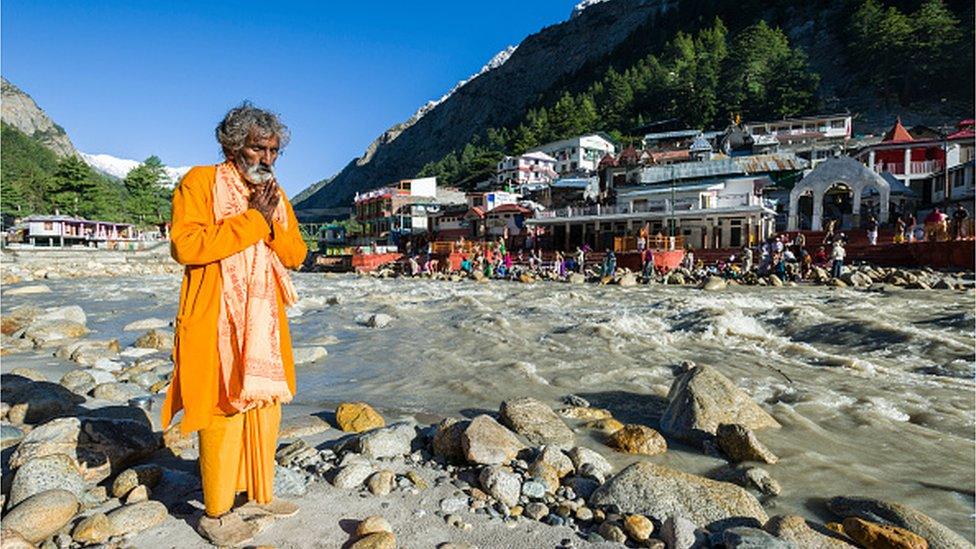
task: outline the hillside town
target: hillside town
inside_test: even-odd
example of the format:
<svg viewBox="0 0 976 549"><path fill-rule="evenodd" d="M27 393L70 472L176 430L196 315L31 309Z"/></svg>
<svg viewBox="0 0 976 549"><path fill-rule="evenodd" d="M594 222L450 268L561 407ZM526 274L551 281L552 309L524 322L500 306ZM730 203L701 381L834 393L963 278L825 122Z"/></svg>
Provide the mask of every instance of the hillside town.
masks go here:
<svg viewBox="0 0 976 549"><path fill-rule="evenodd" d="M609 252L640 271L645 248L660 252L655 267L668 270L682 264L714 265L734 258L741 269L745 257L755 255L757 268L763 251L773 239L803 240L806 250L786 260L802 264L805 256L832 255L835 242L847 247L846 258L888 265L929 264L914 243L967 239L973 236L974 163L976 144L973 118L961 120L954 128L905 127L898 118L882 136L857 135L850 112L762 122L738 122L721 131L687 128L648 132L639 143L622 144L599 132L553 142L498 161L495 174L465 193L432 177L403 180L355 196L353 217L362 230L350 234L333 224L312 225L320 237L321 264L372 269L389 261L417 262L426 273L432 258L443 269L457 271L465 256L494 254L500 262L508 250L514 263L526 264L529 256L542 258L557 270L556 260L583 251L600 264ZM966 256L936 266L964 268L973 261ZM343 254L359 257L343 264L335 258Z"/></svg>

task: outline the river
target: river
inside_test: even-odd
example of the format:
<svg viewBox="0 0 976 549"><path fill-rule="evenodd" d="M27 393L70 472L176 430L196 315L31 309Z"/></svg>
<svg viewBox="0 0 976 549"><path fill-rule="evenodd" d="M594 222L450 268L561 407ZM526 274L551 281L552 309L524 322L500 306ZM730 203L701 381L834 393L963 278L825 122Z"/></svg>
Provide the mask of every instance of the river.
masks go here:
<svg viewBox="0 0 976 549"><path fill-rule="evenodd" d="M780 429L757 434L781 459L765 468L783 485L783 494L767 503L769 514L796 513L822 521L835 520L823 509L822 500L836 495L865 495L910 504L974 540L974 371L974 293L966 292L897 290L880 293L822 287L771 288L743 287L713 293L685 287L639 287L495 282L487 284L362 278L344 275L296 274L295 279L301 300L290 313L295 346L326 344L330 355L320 363L299 367L297 409L326 407L343 400L365 400L386 410L440 416L496 411L501 400L527 394L557 407L563 395L574 393L612 411L619 420L657 426L675 366L684 360L715 366L751 395L784 426ZM54 293L4 298L4 309L26 302L44 306L80 304L88 314L93 338L116 337L126 346L140 334L120 331L126 323L148 317L174 317L180 279L164 275L132 278L49 280ZM678 444L661 457L641 458L616 454L583 430L578 435L621 467L636 459L648 459L690 472L705 473L724 463ZM379 312L395 318L386 328L365 328L356 323L357 315ZM34 361L5 356L4 370Z"/></svg>

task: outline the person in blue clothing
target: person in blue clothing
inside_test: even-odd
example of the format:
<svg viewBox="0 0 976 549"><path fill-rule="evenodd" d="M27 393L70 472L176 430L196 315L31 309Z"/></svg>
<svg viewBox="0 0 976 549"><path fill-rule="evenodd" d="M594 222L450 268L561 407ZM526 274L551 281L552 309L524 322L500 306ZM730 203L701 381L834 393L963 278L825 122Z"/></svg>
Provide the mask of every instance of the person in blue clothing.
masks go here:
<svg viewBox="0 0 976 549"><path fill-rule="evenodd" d="M616 269L616 259L615 255L613 251L607 248L603 268L602 277L610 277L614 276Z"/></svg>

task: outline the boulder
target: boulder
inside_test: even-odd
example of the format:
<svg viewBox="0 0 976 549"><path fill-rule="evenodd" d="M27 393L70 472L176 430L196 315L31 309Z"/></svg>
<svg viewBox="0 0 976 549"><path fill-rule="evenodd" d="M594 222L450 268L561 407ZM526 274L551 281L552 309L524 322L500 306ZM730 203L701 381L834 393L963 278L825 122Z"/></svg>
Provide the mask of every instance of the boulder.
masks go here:
<svg viewBox="0 0 976 549"><path fill-rule="evenodd" d="M307 491L308 480L302 473L287 467L276 466L273 487L273 492L276 498L297 498L305 495Z"/></svg>
<svg viewBox="0 0 976 549"><path fill-rule="evenodd" d="M55 534L71 520L77 511L79 506L76 494L66 490L53 488L35 494L21 502L3 517L3 527L19 533L23 538L32 543L39 543Z"/></svg>
<svg viewBox="0 0 976 549"><path fill-rule="evenodd" d="M733 462L756 461L764 463L773 464L778 461L778 457L774 454L760 442L752 431L743 425L723 423L719 425L716 433L718 446Z"/></svg>
<svg viewBox="0 0 976 549"><path fill-rule="evenodd" d="M122 382L110 382L97 385L92 391L92 396L96 399L122 403L127 403L131 399L148 395L145 389L134 383Z"/></svg>
<svg viewBox="0 0 976 549"><path fill-rule="evenodd" d="M151 500L124 506L110 512L107 516L116 535L125 535L137 533L154 527L162 523L168 515L165 505L157 501Z"/></svg>
<svg viewBox="0 0 976 549"><path fill-rule="evenodd" d="M372 328L384 328L392 322L393 318L389 315L382 313L368 314L363 314L356 317L356 321L359 325Z"/></svg>
<svg viewBox="0 0 976 549"><path fill-rule="evenodd" d="M82 497L86 490L86 484L74 461L66 455L56 454L30 460L19 468L14 475L8 499L8 506L13 506L35 495L49 490L62 489L72 493L76 499Z"/></svg>
<svg viewBox="0 0 976 549"><path fill-rule="evenodd" d="M114 529L112 523L104 513L100 512L96 512L78 522L72 532L72 539L76 542L86 545L100 544L108 540L114 533Z"/></svg>
<svg viewBox="0 0 976 549"><path fill-rule="evenodd" d="M667 443L660 433L647 426L635 424L628 424L611 435L607 441L608 445L625 453L633 454L656 455L666 452L667 448Z"/></svg>
<svg viewBox="0 0 976 549"><path fill-rule="evenodd" d="M363 536L380 532L392 532L392 529L389 523L383 516L374 515L366 518L357 525L356 532L356 536Z"/></svg>
<svg viewBox="0 0 976 549"><path fill-rule="evenodd" d="M586 422L583 427L596 431L605 435L610 435L624 427L624 424L614 418L608 418L606 419L602 419Z"/></svg>
<svg viewBox="0 0 976 549"><path fill-rule="evenodd" d="M600 454L588 448L576 446L567 453L573 466L577 472L582 472L585 468L588 472L588 476L592 476L596 478L601 482L612 473L613 469L612 465Z"/></svg>
<svg viewBox="0 0 976 549"><path fill-rule="evenodd" d="M334 477L332 484L338 488L347 489L358 488L372 475L374 471L372 466L367 463L355 462L341 468Z"/></svg>
<svg viewBox="0 0 976 549"><path fill-rule="evenodd" d="M845 497L835 497L828 501L828 508L837 515L843 517L855 516L873 522L892 525L908 530L925 538L932 549L941 549L972 548L973 545L952 530L927 515L907 505L869 498Z"/></svg>
<svg viewBox="0 0 976 549"><path fill-rule="evenodd" d="M147 348L164 350L173 348L174 342L174 336L172 332L163 330L151 329L137 339L133 345L138 348Z"/></svg>
<svg viewBox="0 0 976 549"><path fill-rule="evenodd" d="M143 464L127 469L118 475L113 482L112 487L112 494L114 497L121 498L138 486L145 486L149 488L154 488L162 478L163 470L159 465L153 464Z"/></svg>
<svg viewBox="0 0 976 549"><path fill-rule="evenodd" d="M764 524L763 529L776 537L792 543L797 547L816 549L849 549L854 547L845 541L821 531L816 530L810 526L804 518L794 515L776 515Z"/></svg>
<svg viewBox="0 0 976 549"><path fill-rule="evenodd" d="M554 446L544 446L539 454L536 458L534 463L538 463L545 464L553 468L559 479L567 475L574 472L575 468L573 460L559 448Z"/></svg>
<svg viewBox="0 0 976 549"><path fill-rule="evenodd" d="M60 385L77 394L84 395L91 391L96 386L96 382L93 376L85 370L72 370L65 374L59 381Z"/></svg>
<svg viewBox="0 0 976 549"><path fill-rule="evenodd" d="M357 433L385 426L385 422L380 414L369 405L363 402L346 402L339 405L336 410L336 419L339 429L345 432L353 432Z"/></svg>
<svg viewBox="0 0 976 549"><path fill-rule="evenodd" d="M725 289L727 285L726 281L720 277L715 276L711 276L706 278L701 285L701 289L708 291L716 291Z"/></svg>
<svg viewBox="0 0 976 549"><path fill-rule="evenodd" d="M768 517L756 498L741 488L732 484L711 480L647 462L638 462L629 466L597 489L589 499L591 505L617 505L622 512L644 514L661 522L676 514L687 518L701 528L713 522L734 517L745 517L755 519L761 524L766 522Z"/></svg>
<svg viewBox="0 0 976 549"><path fill-rule="evenodd" d="M521 493L521 483L518 475L504 470L496 466L490 466L482 469L479 475L479 481L483 489L490 495L498 501L509 507L511 507L517 504Z"/></svg>
<svg viewBox="0 0 976 549"><path fill-rule="evenodd" d="M51 289L47 285L41 284L35 284L31 285L27 285L8 289L4 291L4 295L8 296L31 295L49 293L51 293Z"/></svg>
<svg viewBox="0 0 976 549"><path fill-rule="evenodd" d="M395 475L391 470L384 469L374 473L367 479L367 488L373 495L384 496L389 494L395 486Z"/></svg>
<svg viewBox="0 0 976 549"><path fill-rule="evenodd" d="M66 340L78 338L86 335L88 331L85 325L69 320L48 320L42 321L36 320L24 330L24 338L32 341L35 347L42 348L55 346L63 344Z"/></svg>
<svg viewBox="0 0 976 549"><path fill-rule="evenodd" d="M855 517L848 517L843 522L844 533L863 547L893 549L928 549L929 545L924 538L905 529L894 526L877 524Z"/></svg>
<svg viewBox="0 0 976 549"><path fill-rule="evenodd" d="M294 364L298 365L315 363L325 358L329 354L325 347L319 346L311 346L309 347L297 347L293 349Z"/></svg>
<svg viewBox="0 0 976 549"><path fill-rule="evenodd" d="M694 547L706 547L707 543L704 535L701 531L697 529L695 523L679 515L672 515L662 522L661 536L666 545L670 549L691 549Z"/></svg>
<svg viewBox="0 0 976 549"><path fill-rule="evenodd" d="M620 277L617 282L621 287L633 287L638 285L635 273L626 273Z"/></svg>
<svg viewBox="0 0 976 549"><path fill-rule="evenodd" d="M372 430L359 436L356 445L359 453L370 459L389 458L409 454L413 441L416 437L416 429L414 425L409 423L397 423L386 427Z"/></svg>
<svg viewBox="0 0 976 549"><path fill-rule="evenodd" d="M754 430L770 427L780 427L779 423L755 403L750 397L716 369L706 365L699 365L685 371L676 378L668 394L669 403L660 420L661 432L698 445L715 433L721 423L737 423Z"/></svg>
<svg viewBox="0 0 976 549"><path fill-rule="evenodd" d="M465 452L461 440L461 435L471 422L463 421L453 418L447 418L438 423L432 442L432 447L434 455L442 457L451 463L463 463L465 460Z"/></svg>
<svg viewBox="0 0 976 549"><path fill-rule="evenodd" d="M538 400L527 397L523 397L505 401L500 405L500 421L515 432L524 436L534 444L545 444L568 448L572 446L575 438L573 433L551 408Z"/></svg>
<svg viewBox="0 0 976 549"><path fill-rule="evenodd" d="M348 546L351 549L396 549L397 544L395 535L391 532L377 532L365 536Z"/></svg>
<svg viewBox="0 0 976 549"><path fill-rule="evenodd" d="M504 464L510 462L524 446L513 433L489 416L485 415L480 415L472 419L460 436L465 459L469 462L475 464L489 465Z"/></svg>
<svg viewBox="0 0 976 549"><path fill-rule="evenodd" d="M536 461L529 466L528 473L534 479L539 481L544 484L548 493L556 493L560 486L560 477L556 469L548 463Z"/></svg>
<svg viewBox="0 0 976 549"><path fill-rule="evenodd" d="M9 310L8 314L3 315L0 319L0 333L9 336L25 328L39 315L43 312L40 308L28 305L22 305Z"/></svg>
<svg viewBox="0 0 976 549"><path fill-rule="evenodd" d="M782 490L780 484L771 476L769 472L762 468L753 466L741 466L729 467L724 468L715 476L716 480L732 482L745 488L754 490L759 493L766 496L776 496L780 494Z"/></svg>
<svg viewBox="0 0 976 549"><path fill-rule="evenodd" d="M169 320L157 318L146 318L128 324L122 329L125 331L137 331L167 328L171 325Z"/></svg>
<svg viewBox="0 0 976 549"><path fill-rule="evenodd" d="M84 397L75 394L60 385L48 382L33 382L3 401L11 405L8 418L12 424L40 424L57 417L72 414L77 411L77 405L85 401ZM4 383L11 376L4 376Z"/></svg>

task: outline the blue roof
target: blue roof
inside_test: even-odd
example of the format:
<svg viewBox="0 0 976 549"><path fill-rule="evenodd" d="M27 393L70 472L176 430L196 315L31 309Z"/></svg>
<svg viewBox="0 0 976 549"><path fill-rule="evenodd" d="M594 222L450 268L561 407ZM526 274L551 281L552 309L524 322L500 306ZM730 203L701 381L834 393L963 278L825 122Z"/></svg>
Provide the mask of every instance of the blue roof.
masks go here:
<svg viewBox="0 0 976 549"><path fill-rule="evenodd" d="M917 196L915 192L903 182L892 174L888 172L883 172L881 176L889 185L891 195L897 195L913 197ZM862 196L866 194L877 194L877 190L873 188L869 187L862 194Z"/></svg>
<svg viewBox="0 0 976 549"><path fill-rule="evenodd" d="M562 178L553 182L551 186L555 188L564 188L585 189L595 183L595 178Z"/></svg>

